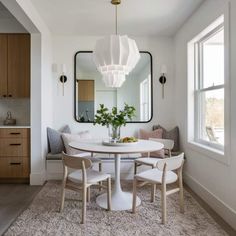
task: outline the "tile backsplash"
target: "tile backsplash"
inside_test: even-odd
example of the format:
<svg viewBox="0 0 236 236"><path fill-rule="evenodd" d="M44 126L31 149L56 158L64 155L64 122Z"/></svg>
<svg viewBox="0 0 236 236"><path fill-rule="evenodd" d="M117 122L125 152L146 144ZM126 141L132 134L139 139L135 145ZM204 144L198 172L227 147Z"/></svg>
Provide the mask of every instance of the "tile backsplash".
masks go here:
<svg viewBox="0 0 236 236"><path fill-rule="evenodd" d="M2 98L4 99L0 99L0 126L4 124L3 123L7 116L7 112L10 111L13 119L16 119L16 125L23 126L29 126L30 124L30 99L28 98L20 98L16 99L12 98Z"/></svg>

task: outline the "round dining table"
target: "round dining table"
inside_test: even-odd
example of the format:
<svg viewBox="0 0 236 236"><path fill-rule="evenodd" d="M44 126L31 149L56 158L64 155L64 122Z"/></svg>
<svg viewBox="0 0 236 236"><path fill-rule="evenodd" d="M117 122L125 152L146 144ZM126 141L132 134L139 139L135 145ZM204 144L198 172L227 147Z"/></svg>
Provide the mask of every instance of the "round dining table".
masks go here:
<svg viewBox="0 0 236 236"><path fill-rule="evenodd" d="M115 172L114 187L112 191L111 202L112 200L112 210L128 210L132 208L132 192L126 192L122 191L120 179L120 166L121 154L144 153L156 151L161 150L164 146L160 143L155 141L147 140L143 140L139 139L136 143L111 143L105 142L101 140L84 140L81 142L73 142L69 143L69 146L78 150L87 152L96 153L114 154L115 166ZM107 209L107 194L105 193L97 197L96 202L100 207ZM137 206L141 204L141 200L137 197L136 202Z"/></svg>

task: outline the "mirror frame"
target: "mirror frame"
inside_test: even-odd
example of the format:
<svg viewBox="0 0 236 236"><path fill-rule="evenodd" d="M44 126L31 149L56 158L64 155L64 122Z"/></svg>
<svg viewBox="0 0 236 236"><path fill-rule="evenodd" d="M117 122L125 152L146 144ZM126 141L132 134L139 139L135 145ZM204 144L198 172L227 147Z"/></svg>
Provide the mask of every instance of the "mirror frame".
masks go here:
<svg viewBox="0 0 236 236"><path fill-rule="evenodd" d="M147 121L128 121L125 123L148 123L152 120L153 116L153 82L153 76L152 55L149 51L138 51L141 53L145 53L149 54L150 58L150 63L151 81L151 115L149 120ZM84 51L77 51L74 56L74 117L75 121L81 124L86 123L93 123L93 121L89 121L81 122L78 120L77 121L76 114L77 116L76 111L76 58L77 54L82 53L93 53L93 51L86 50Z"/></svg>

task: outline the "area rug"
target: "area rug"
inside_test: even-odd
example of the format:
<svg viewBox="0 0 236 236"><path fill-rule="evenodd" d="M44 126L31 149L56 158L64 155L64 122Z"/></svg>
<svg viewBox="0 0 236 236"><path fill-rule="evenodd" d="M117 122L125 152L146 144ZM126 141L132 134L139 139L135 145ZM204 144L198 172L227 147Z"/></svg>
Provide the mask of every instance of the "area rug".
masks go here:
<svg viewBox="0 0 236 236"><path fill-rule="evenodd" d="M155 203L150 203L150 187L144 187L138 190L138 196L142 199L142 204L137 209L137 214L131 214L131 211L107 211L99 207L95 201L96 197L101 193L96 189L92 189L91 194L91 202L87 204L87 220L85 225L80 225L81 217L81 202L77 200L81 198L80 194L69 190L66 191L66 196L65 207L63 213L58 212L60 201L60 182L48 182L42 189L31 204L16 220L10 227L4 235L9 236L23 235L24 236L39 236L43 235L56 236L74 235L79 236L147 236L161 235L170 236L187 235L191 236L195 235L204 236L208 235L217 236L228 235L195 200L185 189L184 195L185 197L185 214L179 213L178 194L174 194L167 197L167 210L168 216L166 225L161 224L160 192L158 190ZM132 185L124 183L123 188L130 191L132 190Z"/></svg>

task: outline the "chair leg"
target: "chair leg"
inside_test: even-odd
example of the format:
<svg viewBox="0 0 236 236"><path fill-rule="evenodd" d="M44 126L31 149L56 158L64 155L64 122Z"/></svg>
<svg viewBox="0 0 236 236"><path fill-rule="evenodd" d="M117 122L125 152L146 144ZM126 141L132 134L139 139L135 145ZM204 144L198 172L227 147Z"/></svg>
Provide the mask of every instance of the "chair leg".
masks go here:
<svg viewBox="0 0 236 236"><path fill-rule="evenodd" d="M134 162L134 175L138 174L137 173L137 167L138 167L136 162Z"/></svg>
<svg viewBox="0 0 236 236"><path fill-rule="evenodd" d="M86 219L86 199L87 201L86 197L87 193L86 195L87 191L87 188L84 184L83 188L82 205L83 205L82 208L82 219L81 224L84 224Z"/></svg>
<svg viewBox="0 0 236 236"><path fill-rule="evenodd" d="M152 184L151 187L151 202L153 203L155 200L156 188L156 184Z"/></svg>
<svg viewBox="0 0 236 236"><path fill-rule="evenodd" d="M162 212L162 224L165 224L166 222L166 184L162 184L162 191L161 196Z"/></svg>
<svg viewBox="0 0 236 236"><path fill-rule="evenodd" d="M108 178L107 181L107 210L110 211L111 209L111 178Z"/></svg>
<svg viewBox="0 0 236 236"><path fill-rule="evenodd" d="M90 202L90 187L88 187L87 190L87 202Z"/></svg>
<svg viewBox="0 0 236 236"><path fill-rule="evenodd" d="M63 186L61 194L61 199L60 212L62 212L64 208L65 192L65 187Z"/></svg>
<svg viewBox="0 0 236 236"><path fill-rule="evenodd" d="M151 192L151 202L154 202L155 200L156 188L156 184L152 184L154 185L151 185L151 189L152 187ZM152 164L152 169L155 168L154 164L153 166Z"/></svg>
<svg viewBox="0 0 236 236"><path fill-rule="evenodd" d="M133 185L133 198L132 209L132 213L136 213L136 200L137 196L136 198L137 192L137 180L134 176Z"/></svg>
<svg viewBox="0 0 236 236"><path fill-rule="evenodd" d="M102 165L101 161L98 165L99 168L99 172L102 172ZM102 182L103 181L99 182L99 187L100 185L99 190L100 192L102 189Z"/></svg>
<svg viewBox="0 0 236 236"><path fill-rule="evenodd" d="M180 208L180 212L183 213L184 213L184 201L183 186L182 175L180 175L179 180L179 187L180 189L179 194Z"/></svg>

